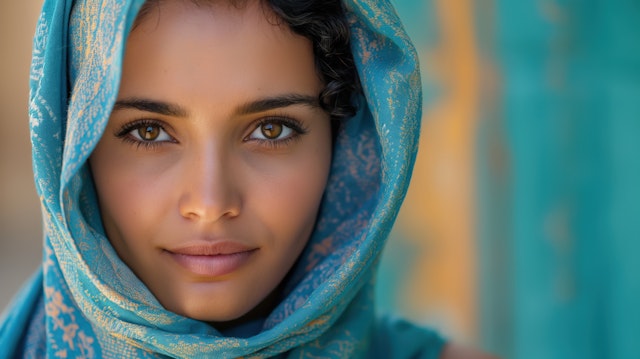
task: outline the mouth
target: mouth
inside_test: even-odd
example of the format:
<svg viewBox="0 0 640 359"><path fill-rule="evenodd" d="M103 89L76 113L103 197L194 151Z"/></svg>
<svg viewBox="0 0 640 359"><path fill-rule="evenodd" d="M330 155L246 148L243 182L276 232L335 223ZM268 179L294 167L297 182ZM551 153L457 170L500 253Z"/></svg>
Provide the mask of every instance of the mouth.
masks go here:
<svg viewBox="0 0 640 359"><path fill-rule="evenodd" d="M251 258L257 252L258 248L246 246L235 242L220 242L216 243L191 245L170 249L164 250L176 263L189 272L197 276L214 278L229 274L237 270L247 263Z"/></svg>

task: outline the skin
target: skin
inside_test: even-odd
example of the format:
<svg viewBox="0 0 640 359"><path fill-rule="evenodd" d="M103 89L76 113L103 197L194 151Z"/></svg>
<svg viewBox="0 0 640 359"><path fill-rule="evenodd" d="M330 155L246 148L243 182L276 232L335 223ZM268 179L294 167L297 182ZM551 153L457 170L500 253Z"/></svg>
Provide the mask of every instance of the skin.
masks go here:
<svg viewBox="0 0 640 359"><path fill-rule="evenodd" d="M90 159L106 234L120 257L148 287L166 309L196 319L216 323L250 319L257 308L272 307L268 299L298 258L313 229L331 163L331 134L329 117L315 102L323 85L315 70L311 42L266 18L267 12L257 1L238 8L222 4L198 7L189 2L163 1L138 23L128 39L118 97L104 134ZM231 272L218 275L198 274L181 264L175 251L186 246L216 245L221 242L248 249Z"/></svg>

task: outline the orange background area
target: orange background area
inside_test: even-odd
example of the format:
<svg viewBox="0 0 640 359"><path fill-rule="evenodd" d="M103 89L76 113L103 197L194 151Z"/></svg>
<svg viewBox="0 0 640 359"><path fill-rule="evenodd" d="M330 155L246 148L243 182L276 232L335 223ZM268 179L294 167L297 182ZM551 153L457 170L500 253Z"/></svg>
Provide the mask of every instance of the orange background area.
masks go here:
<svg viewBox="0 0 640 359"><path fill-rule="evenodd" d="M477 342L477 304L474 207L474 140L479 98L479 62L474 33L473 2L464 0L456 1L439 0L435 2L439 27L439 43L436 48L427 51L420 49L422 69L426 76L435 81L441 92L435 102L425 102L420 150L410 188L397 224L412 235L407 236L421 252L406 281L400 302L404 312L413 318L425 318L424 323L436 325L446 334L467 342Z"/></svg>

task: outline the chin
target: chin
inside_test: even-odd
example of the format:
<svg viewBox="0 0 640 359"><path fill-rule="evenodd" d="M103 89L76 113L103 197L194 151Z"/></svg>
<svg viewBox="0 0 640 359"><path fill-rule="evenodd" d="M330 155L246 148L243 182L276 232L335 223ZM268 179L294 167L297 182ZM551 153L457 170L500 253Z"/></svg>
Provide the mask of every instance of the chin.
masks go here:
<svg viewBox="0 0 640 359"><path fill-rule="evenodd" d="M199 301L196 303L191 302L177 308L168 307L167 309L183 316L193 319L206 322L229 322L237 320L241 318L251 311L252 307L244 308L236 306L231 307L220 305L223 303L216 303L215 299L204 301Z"/></svg>
<svg viewBox="0 0 640 359"><path fill-rule="evenodd" d="M232 300L228 297L223 300L217 300L216 296L206 296L202 294L191 293L189 298L179 303L174 303L164 307L173 312L192 319L213 323L241 321L246 317L252 317L252 313L256 307L260 307L259 303L253 303L246 301L235 299Z"/></svg>
<svg viewBox="0 0 640 359"><path fill-rule="evenodd" d="M254 293L245 293L243 297L227 295L220 296L220 293L205 293L197 291L182 291L185 295L179 298L173 298L172 303L166 303L165 308L173 312L189 318L213 324L217 328L221 328L232 327L238 324L259 319L265 319L279 302L279 290L277 288L263 297ZM259 300L249 300L253 298Z"/></svg>

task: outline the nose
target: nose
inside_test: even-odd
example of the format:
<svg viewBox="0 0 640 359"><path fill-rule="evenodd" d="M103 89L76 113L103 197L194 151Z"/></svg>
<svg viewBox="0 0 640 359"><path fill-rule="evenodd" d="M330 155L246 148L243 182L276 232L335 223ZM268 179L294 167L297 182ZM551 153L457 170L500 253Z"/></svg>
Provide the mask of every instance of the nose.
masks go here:
<svg viewBox="0 0 640 359"><path fill-rule="evenodd" d="M232 218L240 215L241 203L241 182L234 178L236 172L233 165L233 160L222 150L216 150L209 148L186 155L182 169L182 189L179 201L179 210L181 215L188 220L211 223L226 218Z"/></svg>

